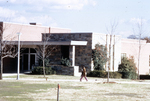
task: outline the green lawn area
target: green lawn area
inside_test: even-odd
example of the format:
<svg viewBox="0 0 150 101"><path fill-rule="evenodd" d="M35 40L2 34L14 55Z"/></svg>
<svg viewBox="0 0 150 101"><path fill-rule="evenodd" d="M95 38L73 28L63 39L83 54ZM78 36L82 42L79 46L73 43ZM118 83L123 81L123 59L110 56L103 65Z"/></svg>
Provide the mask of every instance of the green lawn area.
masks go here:
<svg viewBox="0 0 150 101"><path fill-rule="evenodd" d="M57 75L53 75L45 76L49 78L48 79L47 82L43 76L41 75L20 75L20 80L15 80L16 76L11 76L3 77L4 79L0 81L0 101L56 101L57 99L57 85L60 84L60 91L59 100L62 101L112 101L150 101L150 85L148 84L125 84L109 83L103 84L102 81L107 81L106 79L98 78L90 78L88 77L89 80L96 80L99 82L85 82L85 80L82 81L84 82L74 81L54 81L51 79L60 80L58 79L71 80L79 80L80 77L67 76ZM110 79L110 81L124 81L128 82L133 80L121 79ZM5 79L7 78L13 78L11 79Z"/></svg>

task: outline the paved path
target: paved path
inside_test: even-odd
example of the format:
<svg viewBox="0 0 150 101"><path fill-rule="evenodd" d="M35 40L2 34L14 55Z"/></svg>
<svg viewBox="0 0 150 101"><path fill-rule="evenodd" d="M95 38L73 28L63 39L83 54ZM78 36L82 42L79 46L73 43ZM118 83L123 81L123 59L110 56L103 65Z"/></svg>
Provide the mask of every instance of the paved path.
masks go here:
<svg viewBox="0 0 150 101"><path fill-rule="evenodd" d="M111 80L110 78L110 82L114 82L120 84L120 83L123 84L150 84L150 80L145 80L135 81L137 80L133 81L120 81L113 79ZM49 81L58 81L62 82L63 81L76 82L80 82L78 78L78 80L76 79L70 80L72 79L48 79L46 80ZM107 79L97 79L99 80L95 79L96 80L92 79L89 79L88 82L94 82L92 83L96 82L99 83L103 83L107 81ZM18 80L24 80L39 81L45 81L46 79L42 78L41 80L41 78L37 79L25 79L21 78ZM15 76L15 74L17 78L17 74L15 73L13 74L3 74L3 76ZM5 80L16 80L16 78L2 78ZM82 80L82 82L87 82L84 80ZM24 74L19 74L22 75Z"/></svg>
<svg viewBox="0 0 150 101"><path fill-rule="evenodd" d="M148 82L144 82L132 81L133 82L126 81L128 82L122 81L112 81L119 84L150 84L150 80L149 82L147 81ZM53 81L60 82L58 81L63 82L63 81L70 82L80 82L79 80L75 80L65 79L47 79L48 82L49 81ZM21 80L26 81L24 80L33 81L45 81L46 79L24 79L20 78L19 80ZM91 82L95 83L93 82L97 83L95 82L99 83L103 83L105 82L101 80L101 81L90 80L86 81L84 80L82 82ZM16 80L16 78L3 78L3 80ZM106 80L105 79L105 81L106 81ZM110 82L111 82L111 81L110 80Z"/></svg>

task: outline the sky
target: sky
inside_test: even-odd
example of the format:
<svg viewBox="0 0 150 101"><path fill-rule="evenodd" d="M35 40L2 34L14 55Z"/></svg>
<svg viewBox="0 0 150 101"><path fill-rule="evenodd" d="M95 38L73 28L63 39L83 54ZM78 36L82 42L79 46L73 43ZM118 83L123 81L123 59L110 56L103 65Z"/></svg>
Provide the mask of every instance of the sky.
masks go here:
<svg viewBox="0 0 150 101"><path fill-rule="evenodd" d="M110 34L109 32L111 29L113 24L117 25L113 34L117 35L121 35L123 38L127 38L130 35L138 35L139 30L138 26L142 21L142 35L145 36L149 36L150 30L150 0L0 0L0 21L17 23L24 24L29 24L30 22L34 22L42 24L44 26L56 27L61 28L66 28L71 29L72 32L92 32L99 33Z"/></svg>

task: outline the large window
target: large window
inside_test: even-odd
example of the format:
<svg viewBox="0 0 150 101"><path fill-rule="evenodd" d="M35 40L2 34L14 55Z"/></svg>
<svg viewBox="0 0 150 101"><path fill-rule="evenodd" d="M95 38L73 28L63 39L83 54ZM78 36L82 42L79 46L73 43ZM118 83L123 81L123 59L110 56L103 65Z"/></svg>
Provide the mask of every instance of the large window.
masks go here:
<svg viewBox="0 0 150 101"><path fill-rule="evenodd" d="M25 49L21 49L23 50L22 55L22 70L31 70L33 66L34 64L35 66L36 57L36 53L35 49L31 48L23 48Z"/></svg>

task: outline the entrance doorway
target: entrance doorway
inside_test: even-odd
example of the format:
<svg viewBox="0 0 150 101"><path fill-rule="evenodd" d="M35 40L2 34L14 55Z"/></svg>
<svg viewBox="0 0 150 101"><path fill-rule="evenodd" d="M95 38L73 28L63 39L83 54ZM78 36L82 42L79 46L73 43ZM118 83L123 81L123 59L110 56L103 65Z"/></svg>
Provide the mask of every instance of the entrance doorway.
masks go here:
<svg viewBox="0 0 150 101"><path fill-rule="evenodd" d="M22 56L22 71L26 70L25 71L30 70L33 68L31 67L35 65L36 57L36 51L34 49L30 48L26 48L23 53Z"/></svg>
<svg viewBox="0 0 150 101"><path fill-rule="evenodd" d="M65 58L69 59L69 46L61 46L61 58Z"/></svg>
<svg viewBox="0 0 150 101"><path fill-rule="evenodd" d="M23 54L23 58L22 56L23 60L22 58L23 62L23 65L22 70L28 70L28 54Z"/></svg>

